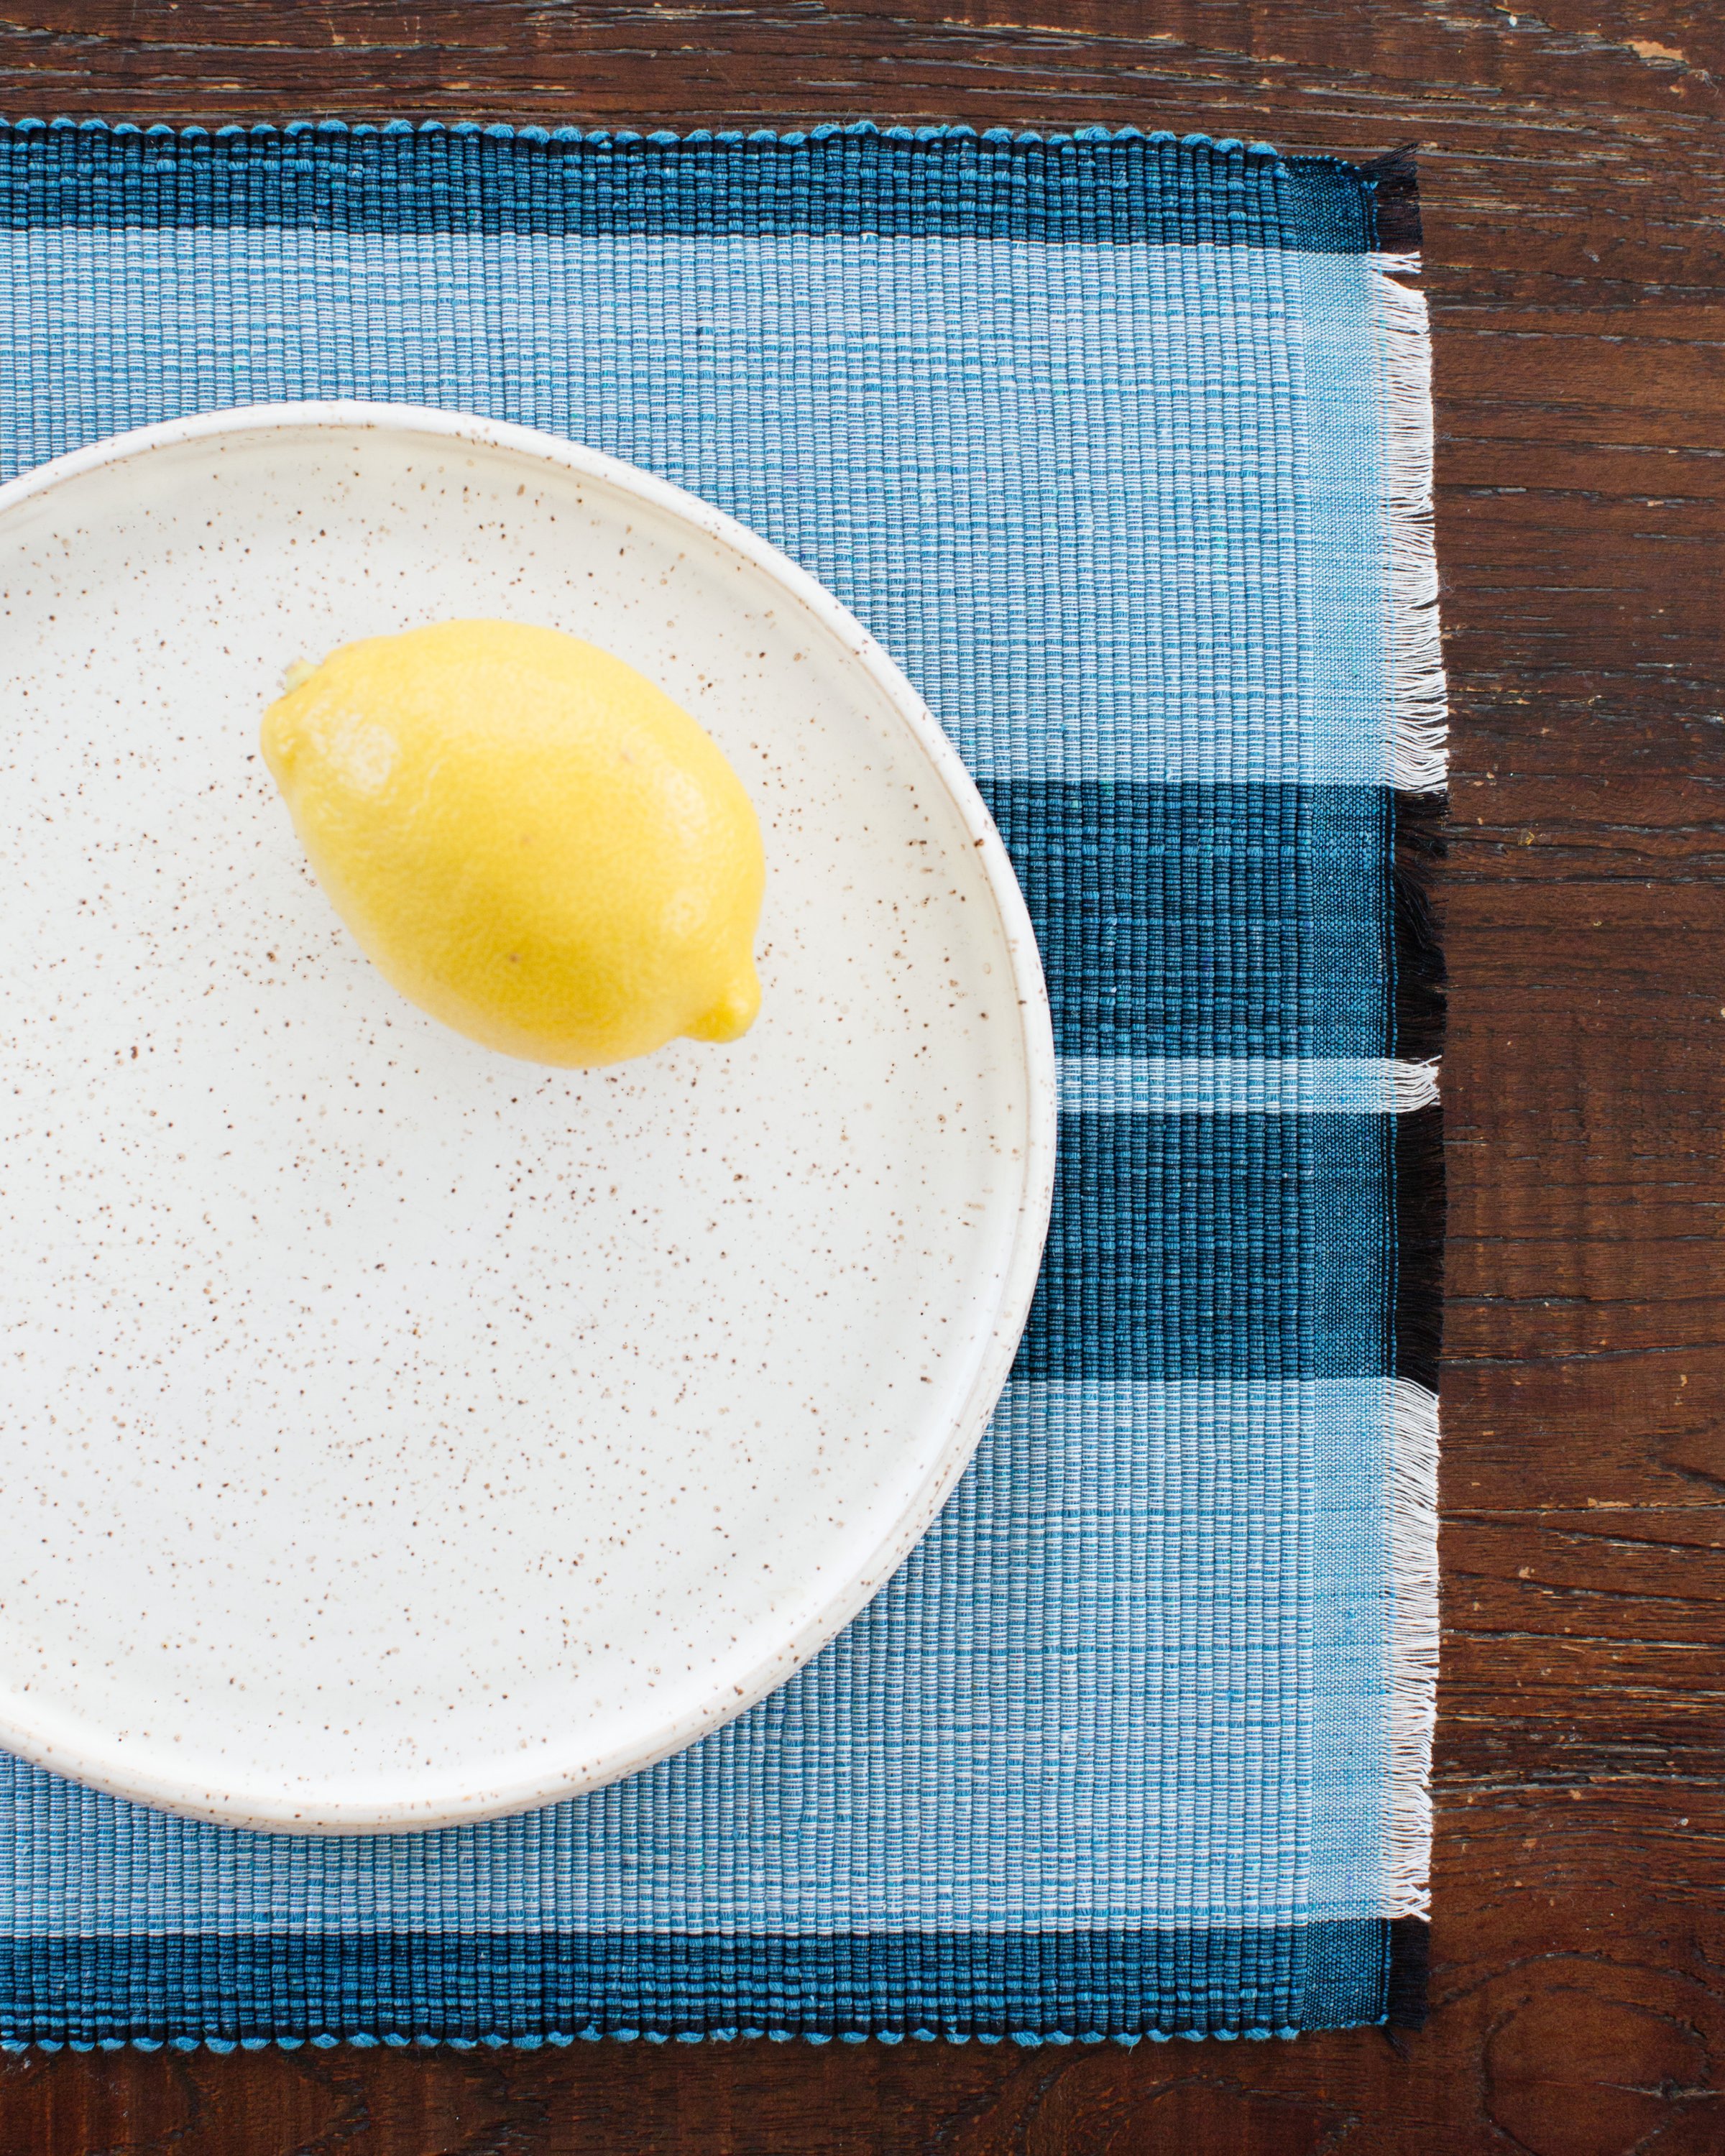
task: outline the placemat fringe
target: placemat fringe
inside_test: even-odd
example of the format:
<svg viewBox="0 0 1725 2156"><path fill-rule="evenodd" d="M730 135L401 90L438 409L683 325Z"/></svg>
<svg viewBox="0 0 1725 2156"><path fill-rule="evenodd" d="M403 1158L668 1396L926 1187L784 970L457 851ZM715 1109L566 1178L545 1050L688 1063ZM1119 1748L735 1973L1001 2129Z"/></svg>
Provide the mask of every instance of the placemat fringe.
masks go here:
<svg viewBox="0 0 1725 2156"><path fill-rule="evenodd" d="M1430 1780L1439 1648L1436 1493L1440 1411L1435 1394L1408 1379L1396 1379L1394 1387L1391 1456L1391 1589L1394 1603L1391 1642L1389 1886L1386 1913L1393 1918L1430 1913L1429 1872L1432 1820Z"/></svg>
<svg viewBox="0 0 1725 2156"><path fill-rule="evenodd" d="M1391 874L1391 907L1394 947L1394 987L1393 1051L1399 1059L1433 1058L1441 1053L1445 1028L1445 973L1440 924L1433 898L1433 888L1446 854L1447 794L1398 792L1391 794L1394 821Z"/></svg>
<svg viewBox="0 0 1725 2156"><path fill-rule="evenodd" d="M1424 293L1398 279L1419 274L1420 257L1411 254L1380 254L1373 259L1373 285L1383 340L1386 439L1384 504L1389 560L1387 590L1391 680L1392 773L1394 786L1419 793L1442 791L1447 775L1447 691L1440 639L1433 513L1433 432L1429 314Z"/></svg>
<svg viewBox="0 0 1725 2156"><path fill-rule="evenodd" d="M1435 1105L1439 1098L1440 1059L1433 1057L1414 1060L1395 1060L1388 1065L1390 1089L1389 1111L1400 1116Z"/></svg>

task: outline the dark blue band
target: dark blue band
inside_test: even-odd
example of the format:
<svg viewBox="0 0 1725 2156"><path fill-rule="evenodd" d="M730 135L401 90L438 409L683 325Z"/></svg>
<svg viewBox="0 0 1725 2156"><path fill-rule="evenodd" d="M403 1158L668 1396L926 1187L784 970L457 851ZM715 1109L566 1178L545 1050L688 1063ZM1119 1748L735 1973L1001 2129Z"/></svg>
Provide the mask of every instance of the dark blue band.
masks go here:
<svg viewBox="0 0 1725 2156"><path fill-rule="evenodd" d="M1373 1057L1390 1054L1394 1032L1390 852L1394 798L1382 787L1259 783L1173 784L991 781L980 788L1012 855L1036 931L1053 1007L1057 1049L1065 1055Z"/></svg>
<svg viewBox="0 0 1725 2156"><path fill-rule="evenodd" d="M403 2035L439 2041L605 2035L931 2035L1007 2038L1028 2033L1090 2038L1198 2033L1275 2033L1374 2022L1383 2016L1390 1927L1366 1920L1281 1929L1006 1933L855 1933L811 1936L321 1933L239 1937L200 1934L13 1941L0 1948L0 2040L74 2041Z"/></svg>
<svg viewBox="0 0 1725 2156"><path fill-rule="evenodd" d="M698 235L951 233L976 238L1097 244L1146 243L1359 254L1374 245L1373 181L1334 159L1280 157L1229 143L1128 133L1040 137L955 130L818 130L809 135L609 136L539 131L148 131L59 126L0 127L0 225L306 225L373 231Z"/></svg>

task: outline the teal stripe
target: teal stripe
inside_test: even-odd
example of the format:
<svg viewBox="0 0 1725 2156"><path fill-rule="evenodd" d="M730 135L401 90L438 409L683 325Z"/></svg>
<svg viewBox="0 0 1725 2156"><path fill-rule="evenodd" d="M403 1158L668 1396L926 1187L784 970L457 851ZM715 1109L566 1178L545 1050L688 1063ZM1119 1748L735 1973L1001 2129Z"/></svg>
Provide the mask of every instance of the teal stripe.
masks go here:
<svg viewBox="0 0 1725 2156"><path fill-rule="evenodd" d="M0 223L34 229L100 222L206 230L228 225L476 234L629 232L701 237L941 233L1029 241L1143 242L1356 254L1373 244L1373 191L1353 167L1326 157L1281 158L1266 145L1096 127L1049 136L963 126L878 129L872 122L802 131L641 135L531 127L310 126L177 131L64 121L0 126Z"/></svg>
<svg viewBox="0 0 1725 2156"><path fill-rule="evenodd" d="M1388 1926L1373 1922L1199 1932L1057 1928L1045 1933L962 1936L905 1930L793 1938L747 1932L625 1939L578 1933L285 1934L244 1942L220 1934L97 1937L0 1946L0 2048L14 2048L19 2035L84 2046L210 2041L216 2050L264 2039L555 2042L609 2036L865 2036L1093 2041L1215 2034L1268 2035L1372 2022L1383 2015Z"/></svg>

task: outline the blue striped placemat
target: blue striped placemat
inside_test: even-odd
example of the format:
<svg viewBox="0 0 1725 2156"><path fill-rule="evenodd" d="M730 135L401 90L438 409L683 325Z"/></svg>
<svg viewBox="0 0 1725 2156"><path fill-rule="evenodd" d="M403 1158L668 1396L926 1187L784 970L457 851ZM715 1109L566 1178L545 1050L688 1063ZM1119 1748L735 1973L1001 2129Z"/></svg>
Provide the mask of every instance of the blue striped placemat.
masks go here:
<svg viewBox="0 0 1725 2156"><path fill-rule="evenodd" d="M1016 1370L973 1469L922 1548L850 1630L776 1696L694 1749L629 1782L526 1818L413 1837L296 1840L177 1822L0 1760L0 2036L11 2042L547 2041L595 2034L1077 2038L1277 2033L1381 2020L1421 1943L1435 1635L1433 1188L1414 1171L1435 1112L1428 947L1395 872L1443 778L1443 697L1430 542L1428 358L1405 175L1189 137L819 129L806 135L603 136L531 129L201 131L21 125L0 132L0 478L116 430L197 409L297 398L387 398L524 421L644 465L749 522L832 588L906 668L968 761L1012 851L1042 943L1061 1060L1061 1166L1044 1276Z"/></svg>

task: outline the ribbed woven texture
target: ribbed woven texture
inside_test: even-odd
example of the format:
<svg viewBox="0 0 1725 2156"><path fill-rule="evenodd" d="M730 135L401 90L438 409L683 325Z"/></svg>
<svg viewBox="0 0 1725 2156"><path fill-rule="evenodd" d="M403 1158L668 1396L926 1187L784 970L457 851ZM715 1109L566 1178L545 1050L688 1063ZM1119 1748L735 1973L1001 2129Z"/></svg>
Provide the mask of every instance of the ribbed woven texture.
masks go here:
<svg viewBox="0 0 1725 2156"><path fill-rule="evenodd" d="M1014 1376L973 1470L922 1548L850 1630L783 1691L707 1743L631 1782L528 1818L418 1837L305 1842L184 1825L0 1763L0 2034L15 2041L558 2040L596 2033L1072 2037L1287 2031L1380 2018L1389 1937L1394 1191L1388 397L1370 184L1349 167L1189 139L845 133L676 140L461 131L183 133L59 127L0 131L0 477L120 429L199 408L311 396L378 397L477 411L555 430L649 467L740 516L832 587L905 666L971 764L1016 862L1043 947L1062 1065L1061 1165L1045 1274Z"/></svg>

